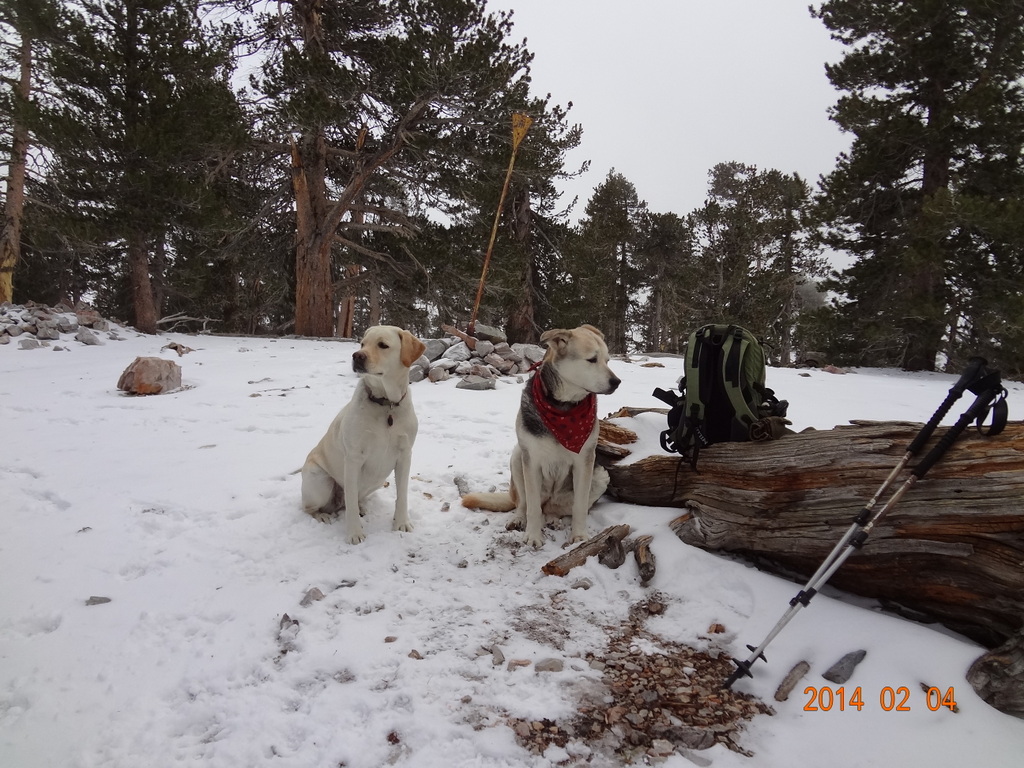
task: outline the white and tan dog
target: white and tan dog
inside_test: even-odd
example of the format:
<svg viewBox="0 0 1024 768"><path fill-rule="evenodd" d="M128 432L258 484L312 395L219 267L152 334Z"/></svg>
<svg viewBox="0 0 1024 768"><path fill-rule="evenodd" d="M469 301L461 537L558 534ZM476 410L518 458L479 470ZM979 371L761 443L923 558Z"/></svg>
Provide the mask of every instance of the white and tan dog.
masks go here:
<svg viewBox="0 0 1024 768"><path fill-rule="evenodd" d="M395 476L396 502L393 526L395 530L408 531L412 529L408 514L408 487L412 448L419 427L409 391L409 367L423 352L426 346L408 331L392 326L375 326L367 331L352 358L353 370L361 376L350 401L334 419L322 439L309 454L302 469L302 505L307 513L324 522L335 517L339 496L343 497L347 539L354 544L363 541L365 536L360 518L360 507L369 494L381 487L393 471Z"/></svg>
<svg viewBox="0 0 1024 768"><path fill-rule="evenodd" d="M570 542L582 541L587 538L586 521L589 509L607 488L609 478L606 469L594 466L599 427L595 394L612 394L621 382L608 367L609 356L602 332L590 325L583 325L573 330L558 329L545 332L540 339L547 349L541 366L524 388L516 423L517 444L513 450L510 463L511 477L509 492L468 494L462 499L463 506L499 511L516 511L508 529L525 529L525 542L538 548L543 542L543 523L545 515L553 517L572 516Z"/></svg>

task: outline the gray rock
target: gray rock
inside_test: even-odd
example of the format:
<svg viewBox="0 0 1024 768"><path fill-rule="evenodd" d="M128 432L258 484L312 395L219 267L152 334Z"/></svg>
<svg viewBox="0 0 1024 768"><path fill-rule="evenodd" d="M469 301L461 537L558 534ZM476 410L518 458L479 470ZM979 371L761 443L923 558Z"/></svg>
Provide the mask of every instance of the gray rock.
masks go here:
<svg viewBox="0 0 1024 768"><path fill-rule="evenodd" d="M26 350L37 349L41 347L40 342L36 338L26 337L19 340L19 349Z"/></svg>
<svg viewBox="0 0 1024 768"><path fill-rule="evenodd" d="M476 338L494 343L507 342L507 336L501 331L494 327L476 323L473 334Z"/></svg>
<svg viewBox="0 0 1024 768"><path fill-rule="evenodd" d="M467 361L473 356L471 351L465 342L459 342L446 350L443 354L443 357L460 362Z"/></svg>
<svg viewBox="0 0 1024 768"><path fill-rule="evenodd" d="M409 375L409 383L417 383L424 380L426 376L425 368L415 365L410 368Z"/></svg>
<svg viewBox="0 0 1024 768"><path fill-rule="evenodd" d="M78 330L78 322L63 315L57 318L56 323L58 330L62 333L72 333Z"/></svg>
<svg viewBox="0 0 1024 768"><path fill-rule="evenodd" d="M484 361L503 374L509 374L515 365L511 360L507 360L496 353L491 353L484 358Z"/></svg>
<svg viewBox="0 0 1024 768"><path fill-rule="evenodd" d="M0 336L0 345L10 343L11 337L5 333L1 333Z"/></svg>
<svg viewBox="0 0 1024 768"><path fill-rule="evenodd" d="M86 345L102 345L103 343L88 327L80 326L74 338L78 341Z"/></svg>
<svg viewBox="0 0 1024 768"><path fill-rule="evenodd" d="M844 684L849 680L855 669L863 660L866 656L866 650L858 650L845 655L822 675L823 678L837 684Z"/></svg>
<svg viewBox="0 0 1024 768"><path fill-rule="evenodd" d="M60 334L56 322L50 321L44 321L42 320L37 323L36 336L39 339L56 340L60 340Z"/></svg>
<svg viewBox="0 0 1024 768"><path fill-rule="evenodd" d="M436 383L450 379L449 371L442 367L432 367L429 371L427 378L433 383Z"/></svg>
<svg viewBox="0 0 1024 768"><path fill-rule="evenodd" d="M430 368L431 370L439 368L448 371L458 367L459 363L451 359L442 357L430 363Z"/></svg>
<svg viewBox="0 0 1024 768"><path fill-rule="evenodd" d="M497 377L497 372L487 366L478 364L473 364L468 375L486 379L492 379Z"/></svg>
<svg viewBox="0 0 1024 768"><path fill-rule="evenodd" d="M495 379L487 379L477 376L469 375L457 384L455 388L476 391L495 390Z"/></svg>
<svg viewBox="0 0 1024 768"><path fill-rule="evenodd" d="M538 345L528 344L513 344L511 347L513 351L520 355L523 359L531 364L537 363L543 360L545 352L544 348Z"/></svg>
<svg viewBox="0 0 1024 768"><path fill-rule="evenodd" d="M561 659L553 658L548 658L537 662L535 668L538 673L543 672L561 672L564 668L564 663Z"/></svg>
<svg viewBox="0 0 1024 768"><path fill-rule="evenodd" d="M523 359L521 355L515 352L507 342L503 342L498 344L494 345L494 353L508 360L518 363Z"/></svg>
<svg viewBox="0 0 1024 768"><path fill-rule="evenodd" d="M709 729L685 725L670 729L666 734L676 745L696 750L703 750L708 749L714 745L715 741L715 736L713 731Z"/></svg>
<svg viewBox="0 0 1024 768"><path fill-rule="evenodd" d="M422 341L426 347L424 355L431 361L437 360L451 345L447 340L441 339L430 339Z"/></svg>
<svg viewBox="0 0 1024 768"><path fill-rule="evenodd" d="M24 333L24 329L20 325L12 324L7 327L7 334L12 337L16 337L21 335Z"/></svg>
<svg viewBox="0 0 1024 768"><path fill-rule="evenodd" d="M474 351L477 357L485 358L494 351L495 345L491 342L487 340L478 340L475 347Z"/></svg>

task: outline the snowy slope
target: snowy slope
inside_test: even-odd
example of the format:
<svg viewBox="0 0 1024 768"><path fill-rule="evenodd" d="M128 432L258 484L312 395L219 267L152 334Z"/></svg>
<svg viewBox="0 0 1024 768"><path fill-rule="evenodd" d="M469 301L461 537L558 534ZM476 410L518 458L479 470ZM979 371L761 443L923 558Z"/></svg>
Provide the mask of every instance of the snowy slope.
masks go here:
<svg viewBox="0 0 1024 768"><path fill-rule="evenodd" d="M123 329L126 339L91 348L71 341L69 350L0 348L0 420L5 455L0 473L0 765L11 768L210 766L317 766L438 768L617 764L582 740L535 755L519 744L510 722L569 719L583 699L595 696L601 676L583 657L603 651L611 628L656 589L668 605L647 627L665 640L746 656L745 643L759 641L786 607L797 586L681 544L667 527L675 512L600 501L591 514L590 533L623 521L654 538L659 570L651 586L641 587L634 568L608 569L592 561L563 579L541 575L540 566L561 552L565 532L549 530L541 551L521 547L500 516L461 508L454 477L479 490L505 482L521 385L507 378L492 393L456 390L454 381L412 385L419 423L411 487L412 534L390 532L393 490L385 487L371 499L364 544L345 544L341 525L322 525L300 512L298 467L353 389L350 342L167 336L145 337ZM776 714L755 717L739 737L752 759L720 746L666 759L662 765L767 766L1018 766L1024 751L1024 724L978 700L963 675L983 649L952 634L822 595L779 636L756 676L735 686L772 704ZM771 369L768 384L790 402L794 426L826 428L853 418L926 420L955 377L863 370L844 376ZM827 685L819 674L846 652L860 648L869 652L848 687L861 686L864 707L805 712L804 687ZM170 356L183 366L185 389L169 395L132 399L114 389L120 372L138 355ZM653 407L652 388L674 384L673 359L662 370L614 360L623 386L598 404L602 414L626 405ZM813 670L786 703L770 700L783 675L802 658ZM920 682L954 692L959 711L928 709ZM884 689L908 688L910 712L883 710ZM641 420L642 448L655 452L659 422ZM510 669L479 649L498 645L506 659L531 663ZM196 350L180 359L162 347L173 339ZM1010 386L1011 419L1024 400L1021 386ZM537 672L536 661L562 659L563 671ZM313 587L325 598L300 605ZM709 638L712 623L726 631Z"/></svg>

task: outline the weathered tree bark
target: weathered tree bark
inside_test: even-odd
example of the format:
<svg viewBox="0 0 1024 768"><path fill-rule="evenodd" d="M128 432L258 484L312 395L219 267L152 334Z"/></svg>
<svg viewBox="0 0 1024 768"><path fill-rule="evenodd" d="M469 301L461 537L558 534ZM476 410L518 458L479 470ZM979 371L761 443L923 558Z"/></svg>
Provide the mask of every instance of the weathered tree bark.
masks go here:
<svg viewBox="0 0 1024 768"><path fill-rule="evenodd" d="M608 527L596 536L580 544L576 547L551 561L542 567L542 571L548 575L564 576L573 568L582 564L591 556L597 555L604 551L613 539L620 541L630 534L630 526L625 524Z"/></svg>
<svg viewBox="0 0 1024 768"><path fill-rule="evenodd" d="M134 326L140 333L153 334L158 333L158 323L159 313L154 295L150 261L147 245L141 233L134 232L129 235L127 256L132 292L132 302L134 314Z"/></svg>
<svg viewBox="0 0 1024 768"><path fill-rule="evenodd" d="M1018 634L999 647L977 659L968 670L967 679L981 698L992 706L1008 714L1024 719L1024 632Z"/></svg>
<svg viewBox="0 0 1024 768"><path fill-rule="evenodd" d="M333 285L331 269L331 241L322 228L326 205L326 149L322 133L313 133L303 137L301 143L293 142L291 170L292 184L296 207L296 289L295 332L300 335L317 336L331 336L333 331L334 307Z"/></svg>
<svg viewBox="0 0 1024 768"><path fill-rule="evenodd" d="M13 301L13 272L20 258L29 136L24 113L31 98L32 40L27 31L23 30L19 50L19 78L14 89L15 109L13 114L12 137L6 193L4 204L2 233L0 237L0 303Z"/></svg>
<svg viewBox="0 0 1024 768"><path fill-rule="evenodd" d="M654 537L648 535L646 536L638 537L633 544L632 549L638 568L641 578L641 584L645 586L654 576L656 572L656 559L650 547Z"/></svg>
<svg viewBox="0 0 1024 768"><path fill-rule="evenodd" d="M707 550L735 553L749 557L769 571L806 578L815 570L895 466L918 431L919 424L858 422L831 430L803 432L774 442L717 444L701 452L696 473L676 455L654 455L624 466L610 466L610 493L620 500L647 505L684 507L687 511L672 524L681 540ZM843 565L829 583L846 591L893 602L934 619L990 647L1001 644L1024 626L1024 422L1012 422L999 436L987 438L970 431L960 438L922 480L913 487L873 531L865 546ZM896 481L891 492L909 477L909 469ZM945 431L940 428L922 456Z"/></svg>

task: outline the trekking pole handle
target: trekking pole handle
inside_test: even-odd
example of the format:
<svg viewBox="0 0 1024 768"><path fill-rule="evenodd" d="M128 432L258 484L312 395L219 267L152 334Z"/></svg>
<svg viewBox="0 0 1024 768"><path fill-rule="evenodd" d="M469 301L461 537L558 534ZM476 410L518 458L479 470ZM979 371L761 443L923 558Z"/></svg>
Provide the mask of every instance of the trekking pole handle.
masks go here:
<svg viewBox="0 0 1024 768"><path fill-rule="evenodd" d="M955 402L960 398L967 389L986 374L985 366L987 362L983 357L975 356L970 358L967 366L956 383L951 387L947 396L928 422L914 438L906 450L909 455L914 455L927 443L938 424L946 415Z"/></svg>
<svg viewBox="0 0 1024 768"><path fill-rule="evenodd" d="M911 474L918 479L922 478L943 455L972 421L982 422L994 404L1003 399L1005 391L999 383L997 372L994 376L995 385L979 393L974 402L961 416L957 422L947 431L927 455L911 470ZM989 434L996 434L1003 428L999 425L998 429L994 429Z"/></svg>

